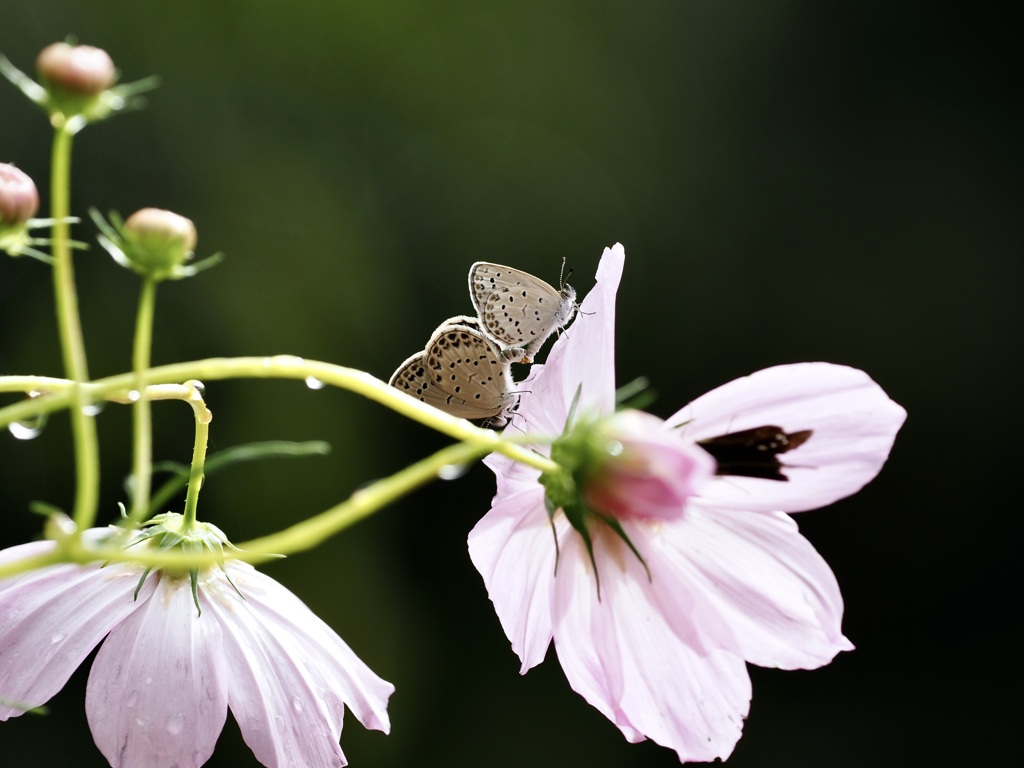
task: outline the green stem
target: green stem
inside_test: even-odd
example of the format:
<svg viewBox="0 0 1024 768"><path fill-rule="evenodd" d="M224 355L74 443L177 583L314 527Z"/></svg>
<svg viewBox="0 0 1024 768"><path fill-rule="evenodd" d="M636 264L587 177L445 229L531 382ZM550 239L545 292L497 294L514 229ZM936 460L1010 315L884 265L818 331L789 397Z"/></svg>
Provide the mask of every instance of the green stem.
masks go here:
<svg viewBox="0 0 1024 768"><path fill-rule="evenodd" d="M196 513L199 493L203 484L205 461L207 451L210 414L205 408L200 409L193 404L195 412L196 427L193 454L187 491L184 515L185 519L184 524L185 530L192 530L196 523Z"/></svg>
<svg viewBox="0 0 1024 768"><path fill-rule="evenodd" d="M313 548L331 536L363 519L437 477L447 467L460 466L477 459L486 452L478 447L462 443L447 447L388 478L376 481L354 493L350 498L309 519L274 534L242 543L235 549L226 549L223 556L255 564ZM149 551L110 545L98 547L89 546L80 537L62 541L56 551L27 560L0 564L0 579L38 567L58 562L128 562L150 567L161 567L185 569L213 565L221 562L221 555L211 552Z"/></svg>
<svg viewBox="0 0 1024 768"><path fill-rule="evenodd" d="M76 487L73 517L79 530L89 527L95 518L99 493L99 456L97 434L94 419L86 410L88 403L82 390L82 383L88 382L88 370L79 313L73 266L68 219L70 215L70 178L72 134L64 125L55 129L52 153L51 182L51 215L54 219L52 245L54 290L58 327L65 373L74 383L71 394L71 423L75 451Z"/></svg>
<svg viewBox="0 0 1024 768"><path fill-rule="evenodd" d="M149 505L152 469L152 420L151 403L145 392L147 382L146 373L150 365L153 323L157 282L148 277L143 280L137 314L132 363L132 369L135 375L135 390L140 396L133 406L133 437L132 504L130 516L136 523L144 515Z"/></svg>
<svg viewBox="0 0 1024 768"><path fill-rule="evenodd" d="M496 432L474 426L469 421L451 416L406 394L365 372L332 364L284 355L267 357L214 358L150 368L146 379L151 385L181 382L188 379L217 380L240 378L277 378L302 380L311 377L325 384L352 391L455 439L473 444L487 452L497 452L544 472L557 470L557 465L548 458L522 445L545 443L546 436L530 435L509 439ZM23 390L29 382L47 395L0 408L0 427L69 406L70 397L66 387L44 386L41 379L15 377ZM97 380L87 384L90 399L94 402L109 398L114 399L132 389L135 374L128 373ZM0 391L6 390L6 377L0 377Z"/></svg>
<svg viewBox="0 0 1024 768"><path fill-rule="evenodd" d="M350 498L315 516L274 534L239 544L241 555L263 553L289 554L311 549L333 535L370 515L437 477L448 467L460 467L483 456L488 451L467 443L459 443L445 448L390 477L379 480L355 492Z"/></svg>

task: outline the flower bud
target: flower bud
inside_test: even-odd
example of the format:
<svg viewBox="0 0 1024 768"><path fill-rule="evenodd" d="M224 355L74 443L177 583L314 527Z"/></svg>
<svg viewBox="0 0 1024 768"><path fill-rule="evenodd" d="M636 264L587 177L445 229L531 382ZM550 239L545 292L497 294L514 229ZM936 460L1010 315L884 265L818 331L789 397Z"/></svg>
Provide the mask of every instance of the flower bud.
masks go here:
<svg viewBox="0 0 1024 768"><path fill-rule="evenodd" d="M112 59L104 50L92 46L80 45L73 46L60 41L47 47L37 56L36 67L40 78L48 85L78 96L96 96L112 86L116 80L117 75Z"/></svg>
<svg viewBox="0 0 1024 768"><path fill-rule="evenodd" d="M0 162L0 228L25 225L35 214L39 206L39 197L37 189L31 178L15 166Z"/></svg>
<svg viewBox="0 0 1024 768"><path fill-rule="evenodd" d="M702 482L714 474L715 462L706 452L682 439L677 431L665 428L663 420L632 409L618 413L604 421L595 431L591 442L593 452L582 480L583 499L593 510L619 519L640 518L671 520L682 516L688 499L696 492Z"/></svg>
<svg viewBox="0 0 1024 768"><path fill-rule="evenodd" d="M160 279L169 275L178 267L190 259L197 241L196 229L190 220L172 212L153 208L145 208L134 213L125 221L122 232L124 241L123 252L137 272Z"/></svg>

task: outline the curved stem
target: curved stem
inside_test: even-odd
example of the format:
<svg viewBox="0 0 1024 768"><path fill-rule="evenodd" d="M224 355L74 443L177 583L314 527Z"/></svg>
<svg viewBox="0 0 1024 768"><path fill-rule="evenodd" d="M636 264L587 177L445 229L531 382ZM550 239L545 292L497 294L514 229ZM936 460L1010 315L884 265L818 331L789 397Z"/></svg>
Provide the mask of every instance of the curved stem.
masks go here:
<svg viewBox="0 0 1024 768"><path fill-rule="evenodd" d="M132 365L136 380L135 389L139 396L133 407L133 456L132 479L132 503L130 516L137 521L148 509L151 485L152 463L152 420L151 403L146 394L146 374L150 364L151 355L153 320L155 309L156 281L148 277L143 280L137 313Z"/></svg>
<svg viewBox="0 0 1024 768"><path fill-rule="evenodd" d="M548 458L529 449L521 444L546 442L542 436L531 435L510 439L497 432L477 427L465 420L451 416L406 394L365 372L319 361L310 361L287 355L265 357L215 358L149 368L147 379L151 385L181 382L187 379L216 380L239 378L278 378L303 380L312 377L325 384L352 391L455 439L473 444L487 452L497 452L544 472L557 470L557 465ZM16 377L21 384L31 381L34 389L48 393L43 397L17 403L0 409L0 426L68 407L70 396L66 387L43 386L42 381L26 377ZM135 375L128 373L96 380L87 385L91 401L120 398L132 388ZM0 377L0 392L4 387L4 377Z"/></svg>
<svg viewBox="0 0 1024 768"><path fill-rule="evenodd" d="M51 215L54 219L52 244L54 291L59 334L65 373L76 384L72 389L71 425L75 449L76 487L73 518L80 531L91 525L95 517L99 492L99 458L97 433L93 417L85 410L88 403L82 391L82 383L88 381L88 370L79 313L72 258L68 218L70 214L70 173L72 133L65 125L55 129L52 153L51 180Z"/></svg>
<svg viewBox="0 0 1024 768"><path fill-rule="evenodd" d="M243 560L248 553L266 553L289 554L313 548L335 534L370 515L437 477L448 467L460 467L483 456L487 451L468 443L460 443L446 448L389 477L375 482L357 491L348 499L315 516L274 534L238 544Z"/></svg>
<svg viewBox="0 0 1024 768"><path fill-rule="evenodd" d="M220 554L207 551L190 553L178 551L145 551L108 545L99 547L90 546L80 538L66 539L52 552L29 559L0 564L0 578L57 562L130 562L146 566L184 569L214 565L225 559L236 559L255 564L313 548L330 536L352 525L437 477L447 467L463 465L478 458L487 451L463 442L446 448L387 478L376 481L354 493L350 498L309 519L274 534L245 542Z"/></svg>

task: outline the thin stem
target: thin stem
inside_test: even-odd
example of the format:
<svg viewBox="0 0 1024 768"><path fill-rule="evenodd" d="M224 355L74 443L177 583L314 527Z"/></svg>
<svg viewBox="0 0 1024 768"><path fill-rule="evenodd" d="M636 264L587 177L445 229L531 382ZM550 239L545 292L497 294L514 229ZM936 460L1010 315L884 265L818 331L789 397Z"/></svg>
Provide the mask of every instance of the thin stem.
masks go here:
<svg viewBox="0 0 1024 768"><path fill-rule="evenodd" d="M461 466L478 458L486 452L472 445L462 443L447 447L388 478L376 481L354 493L350 498L309 519L274 534L242 543L237 547L224 550L223 558L236 559L255 564L313 548L330 536L358 522L419 487L437 478L446 467ZM203 567L221 562L222 555L211 552L154 551L124 548L115 544L96 547L79 538L69 538L61 542L56 551L27 560L0 564L0 578L56 562L129 562L151 567L180 568Z"/></svg>
<svg viewBox="0 0 1024 768"><path fill-rule="evenodd" d="M325 384L352 391L455 439L471 443L488 452L497 452L544 472L557 470L557 465L548 458L518 443L543 443L545 438L535 435L526 435L521 438L510 439L497 432L477 427L465 420L451 416L406 394L365 372L319 361L304 360L293 356L281 355L268 357L214 358L151 368L146 376L151 385L179 382L187 379L218 380L238 378L265 378L304 379L312 377ZM69 394L66 388L48 386L30 377L16 377L20 384L33 383L38 391L46 392L45 396L13 404L0 410L0 427L69 406ZM135 374L128 373L97 380L87 385L91 400L115 399L132 388ZM0 391L4 390L5 378L0 376Z"/></svg>
<svg viewBox="0 0 1024 768"><path fill-rule="evenodd" d="M133 406L133 439L132 504L130 516L137 521L144 514L149 504L152 470L152 420L151 403L146 394L146 373L150 365L153 323L157 282L147 276L142 283L137 315L132 363L132 368L135 375L135 391L140 394Z"/></svg>
<svg viewBox="0 0 1024 768"><path fill-rule="evenodd" d="M68 218L70 214L70 176L72 132L63 124L55 129L52 153L51 182L51 216L55 219L52 232L53 276L58 327L65 373L75 384L71 393L71 423L75 449L76 489L73 517L79 530L89 527L95 518L99 492L99 455L97 434L94 419L86 410L87 403L81 385L88 380L88 370L79 313L72 258Z"/></svg>
<svg viewBox="0 0 1024 768"><path fill-rule="evenodd" d="M195 526L198 498L203 482L205 461L208 441L209 423L209 411L195 407L196 426L194 447L186 498L184 517L184 530L190 530Z"/></svg>
<svg viewBox="0 0 1024 768"><path fill-rule="evenodd" d="M460 467L483 456L487 451L468 443L460 443L446 448L389 477L375 482L355 492L350 498L315 516L274 534L239 544L243 558L246 553L266 553L289 554L313 548L333 535L363 519L437 477L448 467Z"/></svg>

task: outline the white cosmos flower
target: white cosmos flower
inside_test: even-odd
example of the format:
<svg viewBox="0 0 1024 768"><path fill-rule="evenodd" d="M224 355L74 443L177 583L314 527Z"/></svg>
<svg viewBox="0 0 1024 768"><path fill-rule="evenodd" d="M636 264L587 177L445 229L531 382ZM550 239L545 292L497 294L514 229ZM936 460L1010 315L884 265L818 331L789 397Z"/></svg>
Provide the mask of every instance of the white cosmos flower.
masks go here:
<svg viewBox="0 0 1024 768"><path fill-rule="evenodd" d="M513 425L529 434L559 436L553 445L535 446L560 464L561 471L546 474L494 453L485 460L496 474L497 490L491 508L469 535L469 550L524 673L542 661L552 641L570 685L634 742L649 738L676 751L681 761L725 759L738 741L752 694L746 663L790 669L819 667L853 645L841 633L843 603L834 575L788 514L827 505L858 490L878 474L906 414L863 371L822 362L780 366L734 381L699 398L665 421L633 411L615 412L614 318L616 293L625 257L618 245L604 252L594 288L582 303L575 324L557 340L544 366L536 366L525 383Z"/></svg>
<svg viewBox="0 0 1024 768"><path fill-rule="evenodd" d="M201 766L211 755L230 708L256 758L265 766L344 766L346 762L339 741L346 704L365 727L389 731L386 706L394 687L374 674L333 631L285 587L241 561L228 561L223 569L210 567L198 575L196 607L189 578L152 571L139 586L143 568L133 565L55 565L0 580L0 721L24 712L10 704L39 707L59 691L93 648L106 638L91 667L86 696L86 714L96 744L114 768L145 766ZM52 549L54 542L37 542L0 550L0 564L42 554ZM84 535L95 542L110 533L106 529L90 529Z"/></svg>

